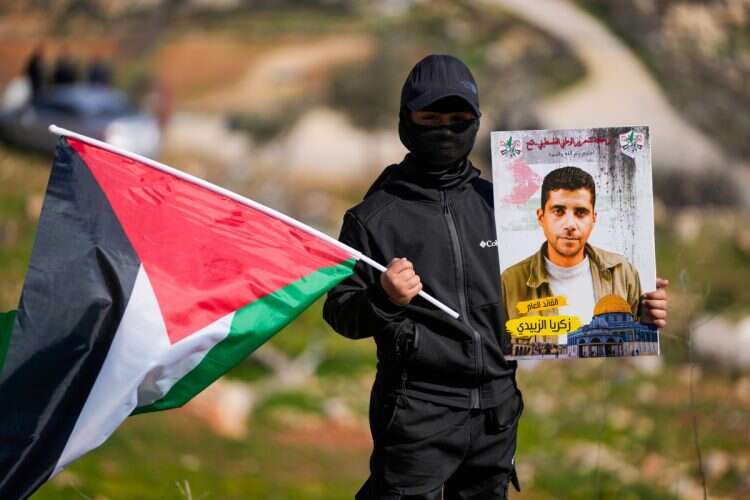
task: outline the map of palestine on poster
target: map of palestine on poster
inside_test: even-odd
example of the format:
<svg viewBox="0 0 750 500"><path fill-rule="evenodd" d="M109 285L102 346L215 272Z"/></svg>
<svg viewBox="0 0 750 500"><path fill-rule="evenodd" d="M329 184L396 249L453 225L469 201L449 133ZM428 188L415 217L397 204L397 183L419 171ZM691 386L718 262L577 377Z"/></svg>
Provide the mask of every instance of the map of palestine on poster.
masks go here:
<svg viewBox="0 0 750 500"><path fill-rule="evenodd" d="M509 359L557 359L659 355L659 338L656 326L640 323L639 298L642 292L655 289L656 275L650 137L647 126L609 128L491 132L491 143L497 240L506 321L503 346Z"/></svg>

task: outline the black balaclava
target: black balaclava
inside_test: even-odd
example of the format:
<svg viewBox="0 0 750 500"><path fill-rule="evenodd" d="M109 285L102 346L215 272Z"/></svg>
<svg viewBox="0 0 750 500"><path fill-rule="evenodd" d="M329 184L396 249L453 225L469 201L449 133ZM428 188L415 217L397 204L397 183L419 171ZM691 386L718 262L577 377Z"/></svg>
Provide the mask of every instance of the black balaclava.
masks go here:
<svg viewBox="0 0 750 500"><path fill-rule="evenodd" d="M411 152L419 166L427 174L447 181L451 177L459 175L465 170L466 160L473 146L479 126L479 104L476 83L468 68L457 58L446 55L432 55L423 59L412 69L402 89L399 128L399 136L405 147ZM469 111L475 114L477 118L456 124L434 127L428 127L415 124L410 117L410 111L426 110L442 112Z"/></svg>

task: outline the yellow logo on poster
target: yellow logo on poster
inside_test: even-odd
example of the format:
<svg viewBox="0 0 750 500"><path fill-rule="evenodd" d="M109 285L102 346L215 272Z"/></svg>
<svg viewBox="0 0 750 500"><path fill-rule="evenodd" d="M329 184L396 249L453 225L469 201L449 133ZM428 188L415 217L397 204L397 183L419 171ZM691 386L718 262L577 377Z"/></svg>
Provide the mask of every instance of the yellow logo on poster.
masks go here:
<svg viewBox="0 0 750 500"><path fill-rule="evenodd" d="M569 315L560 315L556 316L536 316L512 319L506 322L506 328L510 333L512 337L552 336L556 336L569 333L579 329L582 325L578 317Z"/></svg>
<svg viewBox="0 0 750 500"><path fill-rule="evenodd" d="M532 312L542 311L564 306L567 306L567 300L565 296L560 295L560 296L547 297L525 301L518 302L516 306L519 313L524 314Z"/></svg>

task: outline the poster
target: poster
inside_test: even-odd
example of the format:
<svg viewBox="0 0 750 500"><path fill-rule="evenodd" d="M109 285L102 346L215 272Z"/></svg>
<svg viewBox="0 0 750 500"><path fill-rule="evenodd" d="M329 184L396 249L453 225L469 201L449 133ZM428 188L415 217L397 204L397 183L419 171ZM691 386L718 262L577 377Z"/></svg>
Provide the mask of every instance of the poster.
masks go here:
<svg viewBox="0 0 750 500"><path fill-rule="evenodd" d="M639 322L639 297L643 292L655 290L656 278L650 136L646 126L608 128L491 132L491 145L495 210L503 299L506 316L504 349L507 359L563 359L659 355L659 336L655 326Z"/></svg>

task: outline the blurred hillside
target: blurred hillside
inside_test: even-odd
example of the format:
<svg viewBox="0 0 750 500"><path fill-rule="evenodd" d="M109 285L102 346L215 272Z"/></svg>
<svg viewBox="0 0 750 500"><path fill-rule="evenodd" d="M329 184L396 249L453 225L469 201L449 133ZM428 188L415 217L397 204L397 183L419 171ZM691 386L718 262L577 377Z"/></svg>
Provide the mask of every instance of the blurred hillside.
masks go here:
<svg viewBox="0 0 750 500"><path fill-rule="evenodd" d="M483 127L472 159L489 173L489 131L546 127L540 107L586 81L590 70L574 46L500 2L389 0L378 1L308 0L8 0L0 4L0 87L20 75L33 46L42 41L50 62L65 47L82 61L98 53L114 61L116 85L147 107L150 86L160 81L171 97L171 113L161 160L280 209L335 235L343 210L358 199L385 164L399 161L404 151L397 138L398 100L403 79L416 60L429 52L449 52L467 60L480 83ZM517 458L524 492L513 499L704 498L730 499L750 497L750 236L750 222L735 181L720 173L696 174L667 171L655 163L657 265L660 275L670 278L670 325L662 334L662 359L522 364L518 380L527 397ZM42 499L350 499L366 476L370 444L366 413L376 357L371 340L353 341L337 336L322 322L319 303L185 409L131 418L108 442L64 471L32 497ZM602 28L628 42L672 102L671 111L698 127L728 159L727 168L742 169L748 126L741 112L748 98L730 74L746 75L746 22L747 2L580 2L598 14ZM51 159L0 144L0 309L15 308L33 240ZM717 43L706 53L693 44L706 35L692 23L695 15L712 26ZM607 70L628 82L616 67Z"/></svg>
<svg viewBox="0 0 750 500"><path fill-rule="evenodd" d="M743 0L724 1L644 0L632 2L577 0L604 21L637 52L661 82L674 106L737 157L746 159L750 149L747 139L747 132L750 128L750 95L747 91L747 82L750 77L750 2Z"/></svg>
<svg viewBox="0 0 750 500"><path fill-rule="evenodd" d="M116 63L115 81L135 99L145 97L152 82L160 82L170 93L174 112L164 157L189 170L193 168L239 190L258 191L270 203L286 203L276 192L279 178L294 177L305 189L322 187L324 191L350 192L340 206L348 205L385 164L399 160L404 151L396 135L398 98L404 75L418 58L430 52L451 52L469 62L480 83L485 114L476 161L485 168L489 167L488 132L494 128L528 128L540 125L531 111L534 96L548 94L579 78L583 70L566 46L498 8L481 7L469 2L262 2L155 1L151 2L11 2L1 7L0 36L6 41L4 81L20 73L36 42L43 41L50 61L65 47L82 61L101 50ZM546 67L545 72L532 71L532 67ZM269 178L263 187L257 185L263 177Z"/></svg>

